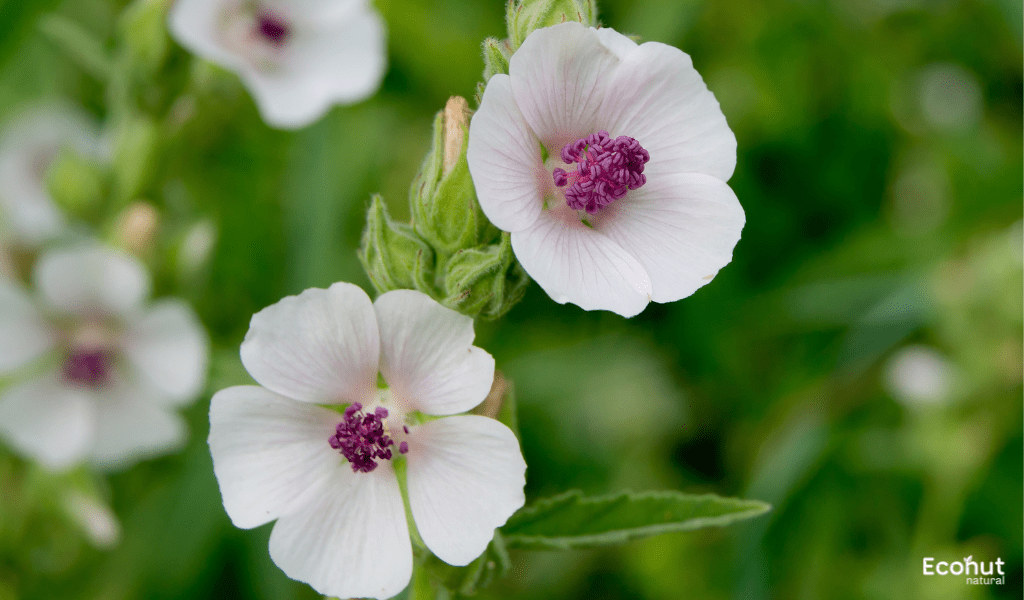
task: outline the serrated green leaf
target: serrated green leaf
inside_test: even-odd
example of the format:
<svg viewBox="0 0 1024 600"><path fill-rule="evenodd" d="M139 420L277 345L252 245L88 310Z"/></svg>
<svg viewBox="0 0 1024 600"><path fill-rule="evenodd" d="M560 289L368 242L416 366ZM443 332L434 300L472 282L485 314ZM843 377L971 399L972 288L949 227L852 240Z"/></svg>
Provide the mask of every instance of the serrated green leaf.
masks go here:
<svg viewBox="0 0 1024 600"><path fill-rule="evenodd" d="M577 489L563 494L536 502L513 515L501 530L508 548L531 550L585 548L623 543L632 540L664 533L687 531L713 526L721 526L760 515L770 510L770 505L759 501L720 497L713 494L693 495L675 491L659 491L638 493L624 492L607 496L587 498Z"/></svg>

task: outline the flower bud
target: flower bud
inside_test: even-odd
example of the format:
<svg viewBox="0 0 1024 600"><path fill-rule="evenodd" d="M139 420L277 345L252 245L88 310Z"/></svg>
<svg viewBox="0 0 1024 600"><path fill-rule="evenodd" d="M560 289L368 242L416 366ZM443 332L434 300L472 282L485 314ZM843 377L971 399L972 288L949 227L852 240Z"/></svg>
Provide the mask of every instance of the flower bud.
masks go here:
<svg viewBox="0 0 1024 600"><path fill-rule="evenodd" d="M381 196L373 195L369 210L358 256L375 289L380 293L398 289L417 289L436 297L430 278L433 267L433 253L429 245L408 225L392 221Z"/></svg>
<svg viewBox="0 0 1024 600"><path fill-rule="evenodd" d="M515 260L511 246L509 234L504 233L499 243L478 248L464 249L456 253L446 265L444 284L445 298L442 303L464 314L490 319L498 318L504 314L522 298L529 280L526 274Z"/></svg>
<svg viewBox="0 0 1024 600"><path fill-rule="evenodd" d="M151 203L141 201L131 203L121 214L116 229L116 239L118 244L136 256L147 256L152 249L156 232L159 225L159 213Z"/></svg>
<svg viewBox="0 0 1024 600"><path fill-rule="evenodd" d="M441 255L447 257L462 249L473 247L477 242L478 208L474 189L465 156L466 139L468 134L469 108L464 98L453 96L435 118L432 148L413 182L410 192L410 202L415 231Z"/></svg>
<svg viewBox="0 0 1024 600"><path fill-rule="evenodd" d="M84 216L94 211L104 199L106 191L106 185L104 173L99 167L80 155L68 149L62 149L50 163L46 171L46 180L48 191L55 202L68 213L78 216Z"/></svg>
<svg viewBox="0 0 1024 600"><path fill-rule="evenodd" d="M506 13L506 22L511 50L515 51L532 31L570 21L580 22L586 26L596 26L597 10L595 0L515 0L508 3Z"/></svg>

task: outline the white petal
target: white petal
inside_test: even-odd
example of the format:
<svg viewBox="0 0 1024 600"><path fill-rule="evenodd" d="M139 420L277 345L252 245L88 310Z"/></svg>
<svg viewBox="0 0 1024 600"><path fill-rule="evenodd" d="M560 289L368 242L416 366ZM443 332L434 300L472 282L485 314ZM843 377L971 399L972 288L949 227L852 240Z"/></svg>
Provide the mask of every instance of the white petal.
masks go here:
<svg viewBox="0 0 1024 600"><path fill-rule="evenodd" d="M149 293L150 279L145 267L136 259L122 252L106 247L89 245L66 250L52 251L41 256L35 270L35 279L37 287L48 304L59 311L84 315L107 315L126 314L138 308Z"/></svg>
<svg viewBox="0 0 1024 600"><path fill-rule="evenodd" d="M618 32L611 28L603 27L595 30L598 37L602 45L614 52L618 58L623 59L633 52L638 46L638 44L626 36Z"/></svg>
<svg viewBox="0 0 1024 600"><path fill-rule="evenodd" d="M161 400L157 392L143 383L115 373L110 383L96 390L97 429L95 442L91 451L91 462L101 468L111 470L119 470L129 467L142 460L173 452L181 448L187 438L187 429L182 418L161 405Z"/></svg>
<svg viewBox="0 0 1024 600"><path fill-rule="evenodd" d="M169 26L170 32L176 41L197 55L231 69L238 69L243 63L242 58L227 48L223 42L224 34L220 29L228 3L214 0L175 0L169 14Z"/></svg>
<svg viewBox="0 0 1024 600"><path fill-rule="evenodd" d="M745 222L744 212L732 190L721 180L702 174L666 174L648 179L647 184L601 211L593 221L595 228L622 246L643 265L651 279L651 299L656 302L672 302L688 296L712 280L719 270L731 261L733 251Z"/></svg>
<svg viewBox="0 0 1024 600"><path fill-rule="evenodd" d="M139 320L129 324L125 333L123 349L128 358L155 387L174 405L187 403L195 399L205 383L209 349L209 343L205 331L191 307L183 301L175 299L166 299L153 304Z"/></svg>
<svg viewBox="0 0 1024 600"><path fill-rule="evenodd" d="M341 419L337 413L309 404L288 399L257 386L237 386L219 391L211 400L209 445L225 508L233 523L240 528L251 528L303 508L319 495L338 469L350 469L340 454L331 448L328 441Z"/></svg>
<svg viewBox="0 0 1024 600"><path fill-rule="evenodd" d="M492 77L486 87L479 109L472 117L467 148L467 161L481 207L488 219L496 226L505 231L516 231L528 227L535 221L543 206L544 196L553 192L553 180L543 165L540 143L529 128L512 95L511 80L507 75L500 74Z"/></svg>
<svg viewBox="0 0 1024 600"><path fill-rule="evenodd" d="M503 525L512 514L524 504L525 464L516 438L509 428L495 420L475 415L466 415L444 418L415 427L409 436L408 469L408 488L410 508L422 539L434 554L449 564L464 566L479 556L493 537L494 529Z"/></svg>
<svg viewBox="0 0 1024 600"><path fill-rule="evenodd" d="M50 469L59 470L72 466L84 459L95 436L96 418L94 402L89 391L66 384L57 369L8 389L0 398L0 435L19 452L42 463Z"/></svg>
<svg viewBox="0 0 1024 600"><path fill-rule="evenodd" d="M530 34L510 60L509 72L516 103L530 126L551 153L557 155L565 144L604 128L598 126L598 111L606 91L607 82L620 61L613 51L602 45L596 31L575 22L568 22L550 27L539 29Z"/></svg>
<svg viewBox="0 0 1024 600"><path fill-rule="evenodd" d="M558 303L571 302L586 310L609 310L626 317L637 315L648 304L651 285L648 274L640 263L616 242L605 235L581 223L575 212L563 205L544 212L531 229L512 233L512 243L515 254L528 274Z"/></svg>
<svg viewBox="0 0 1024 600"><path fill-rule="evenodd" d="M602 125L613 137L625 135L635 138L651 155L645 169L648 179L659 173L684 172L706 173L727 182L736 165L736 140L717 101L693 66L689 56L676 48L656 42L649 42L641 45L624 59L608 82L606 95L599 114Z"/></svg>
<svg viewBox="0 0 1024 600"><path fill-rule="evenodd" d="M296 29L287 42L287 47L279 65L272 70L249 66L242 70L243 78L251 88L264 119L270 125L282 128L298 128L309 124L320 118L334 104L349 104L368 98L378 89L386 69L386 38L383 20L373 8L364 7L341 17L304 25L296 24Z"/></svg>
<svg viewBox="0 0 1024 600"><path fill-rule="evenodd" d="M278 519L270 538L270 555L274 562L291 578L308 583L318 592L327 596L342 598L369 597L382 599L394 597L409 583L412 571L412 549L402 500L396 477L390 464L386 462L370 473L354 473L348 468L338 469L328 487L305 510Z"/></svg>
<svg viewBox="0 0 1024 600"><path fill-rule="evenodd" d="M484 400L493 382L494 360L486 351L471 345L474 337L473 319L442 306L421 292L410 290L396 290L381 295L374 304L380 326L382 347L382 374L397 398L408 407L433 415L448 415L467 411Z"/></svg>
<svg viewBox="0 0 1024 600"><path fill-rule="evenodd" d="M5 374L27 364L40 356L53 346L55 342L53 334L27 295L13 283L0 278L0 374Z"/></svg>
<svg viewBox="0 0 1024 600"><path fill-rule="evenodd" d="M322 403L335 403L365 401L375 393L380 347L377 324L372 303L364 291L352 284L336 283L328 289L309 289L296 296L287 297L254 315L241 349L242 362L255 380L268 389L294 399Z"/></svg>

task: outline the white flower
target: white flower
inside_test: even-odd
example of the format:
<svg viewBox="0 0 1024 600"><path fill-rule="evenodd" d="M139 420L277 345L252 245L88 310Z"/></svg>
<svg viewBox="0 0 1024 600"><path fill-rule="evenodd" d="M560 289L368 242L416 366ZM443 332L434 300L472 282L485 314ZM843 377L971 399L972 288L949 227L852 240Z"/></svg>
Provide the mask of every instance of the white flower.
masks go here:
<svg viewBox="0 0 1024 600"><path fill-rule="evenodd" d="M730 261L746 217L734 194L726 184L736 163L736 141L716 101L684 52L654 41L639 45L613 30L587 28L577 23L565 23L533 32L511 58L508 75L495 75L488 83L479 108L470 124L467 159L482 210L494 225L510 233L515 254L530 276L558 303L572 302L587 310L610 310L628 317L641 312L649 301L668 302L682 299L710 281Z"/></svg>
<svg viewBox="0 0 1024 600"><path fill-rule="evenodd" d="M64 217L52 200L47 188L47 171L63 147L93 158L101 153L97 129L82 113L62 105L54 104L38 106L20 114L6 124L0 143L0 215L0 232L6 241L29 247L35 247L57 234L64 226Z"/></svg>
<svg viewBox="0 0 1024 600"><path fill-rule="evenodd" d="M502 423L482 416L460 415L485 399L493 380L494 359L473 344L472 319L443 307L418 291L398 290L381 295L374 304L358 286L339 282L328 289L311 289L283 300L254 315L241 350L243 365L261 386L231 387L214 395L211 405L210 448L226 511L236 526L248 529L277 519L269 543L272 560L288 575L329 596L389 598L400 592L411 579L412 551L399 481L391 459L405 460L409 508L422 540L436 556L453 565L466 565L482 553L498 527L524 502L525 466L515 435ZM378 372L390 388L378 388Z"/></svg>
<svg viewBox="0 0 1024 600"><path fill-rule="evenodd" d="M0 436L15 449L52 469L63 469L85 460L102 467L121 467L177 447L186 438L185 424L173 409L193 401L204 385L209 347L204 330L190 307L180 300L164 299L143 307L151 283L143 266L130 256L98 245L43 253L33 275L40 296L38 306L28 294L12 282L0 280L0 375L15 375L15 382L0 391Z"/></svg>
<svg viewBox="0 0 1024 600"><path fill-rule="evenodd" d="M349 104L370 97L380 85L386 67L386 55L384 25L380 15L364 0L177 0L170 13L170 31L181 44L202 57L237 72L253 95L265 121L272 126L283 128L302 127L318 119L334 104Z"/></svg>

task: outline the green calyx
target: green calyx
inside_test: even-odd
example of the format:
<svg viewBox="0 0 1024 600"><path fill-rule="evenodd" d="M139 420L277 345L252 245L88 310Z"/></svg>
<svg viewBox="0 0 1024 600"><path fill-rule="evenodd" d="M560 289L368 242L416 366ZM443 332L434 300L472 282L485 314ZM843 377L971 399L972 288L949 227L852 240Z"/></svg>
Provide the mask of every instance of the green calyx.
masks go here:
<svg viewBox="0 0 1024 600"><path fill-rule="evenodd" d="M493 319L505 314L522 297L529 279L515 259L508 234L501 232L488 222L480 209L466 159L470 111L467 103L462 97L452 97L435 119L432 146L411 186L409 199L412 224L397 223L391 219L382 197L374 196L367 214L367 221L358 255L373 285L379 293L397 289L415 289L427 294L444 305L469 316Z"/></svg>
<svg viewBox="0 0 1024 600"><path fill-rule="evenodd" d="M581 23L587 26L597 26L597 9L595 0L510 0L506 9L506 23L511 49L514 52L532 32L538 29L572 21Z"/></svg>

